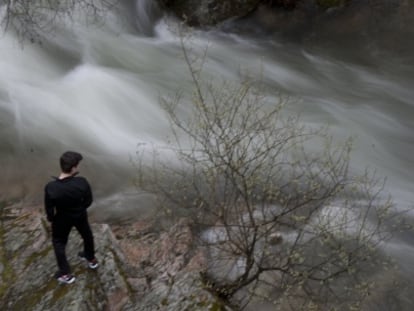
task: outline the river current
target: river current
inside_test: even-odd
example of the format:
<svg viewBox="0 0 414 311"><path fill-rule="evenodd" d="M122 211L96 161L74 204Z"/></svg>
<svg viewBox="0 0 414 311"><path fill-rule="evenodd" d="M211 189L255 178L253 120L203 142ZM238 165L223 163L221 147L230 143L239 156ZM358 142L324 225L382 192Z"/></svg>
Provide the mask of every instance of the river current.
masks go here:
<svg viewBox="0 0 414 311"><path fill-rule="evenodd" d="M62 23L40 44L26 44L22 46L11 31L3 33L0 42L0 139L1 197L10 199L25 196L41 200L43 186L51 176L58 173L58 157L64 150L71 149L81 151L85 158L81 168L82 174L89 177L95 192L96 201L92 210L100 220L121 217L145 211L145 202L138 206L132 181L134 176L133 162L138 143L148 143L163 146L169 133L169 124L159 104L160 96L173 96L178 90L191 92L191 85L187 67L183 59L176 20L165 17L158 18L161 13L148 1L136 1L136 13L125 19L116 14L109 15L104 25L86 27L80 23ZM215 30L211 31L194 31L189 39L192 48L203 50L208 46L206 59L203 69L210 78L237 80L243 71L258 76L266 86L267 97L271 100L282 94L292 99L287 107L288 112L301 114L303 122L312 125L329 125L335 138L340 140L350 136L354 137L354 149L351 162L353 170L362 170L367 166L377 170L377 174L387 178L386 192L392 195L398 209L402 211L413 207L414 178L414 59L400 56L398 52L372 50L369 55L364 48L358 56L358 47L352 45L335 52L335 44L324 47L305 46L273 37L255 37ZM411 276L414 259L413 238L409 235L395 239L389 246L390 252L398 258L404 270ZM408 212L405 216L410 223L414 212Z"/></svg>

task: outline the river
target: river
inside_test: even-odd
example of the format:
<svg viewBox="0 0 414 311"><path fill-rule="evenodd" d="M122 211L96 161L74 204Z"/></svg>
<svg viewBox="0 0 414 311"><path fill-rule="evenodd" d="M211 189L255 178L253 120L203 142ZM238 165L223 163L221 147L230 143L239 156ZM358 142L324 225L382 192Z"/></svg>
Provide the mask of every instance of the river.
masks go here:
<svg viewBox="0 0 414 311"><path fill-rule="evenodd" d="M169 132L169 124L159 104L160 96L173 95L179 90L189 91L191 87L188 69L183 59L176 21L166 17L159 18L160 12L148 1L138 1L135 9L127 19L114 13L107 16L106 24L87 27L79 23L70 24L62 22L42 44L20 44L12 32L3 33L0 42L0 137L1 198L29 197L41 201L43 186L51 175L58 174L58 157L66 148L83 152L82 173L89 177L95 192L96 202L92 210L99 219L121 218L146 211L145 201L137 205L136 189L132 185L134 174L133 160L139 143L149 143L162 146ZM401 47L387 50L360 48L350 42L336 46L333 42L319 45L312 44L302 45L284 38L246 35L215 30L211 31L193 31L189 42L201 50L208 45L206 62L203 69L209 76L231 80L239 80L241 71L259 75L266 86L268 99L276 98L280 92L293 99L287 107L288 112L301 114L303 122L312 125L330 125L332 133L338 140L351 136L355 137L355 148L351 161L353 170L362 170L367 166L377 170L377 175L388 178L385 191L392 195L399 211L413 208L414 177L414 57L414 48L405 42L400 42ZM407 275L413 276L414 249L412 236L408 234L394 240L389 246L389 251L397 257ZM405 217L412 223L413 212L408 212Z"/></svg>

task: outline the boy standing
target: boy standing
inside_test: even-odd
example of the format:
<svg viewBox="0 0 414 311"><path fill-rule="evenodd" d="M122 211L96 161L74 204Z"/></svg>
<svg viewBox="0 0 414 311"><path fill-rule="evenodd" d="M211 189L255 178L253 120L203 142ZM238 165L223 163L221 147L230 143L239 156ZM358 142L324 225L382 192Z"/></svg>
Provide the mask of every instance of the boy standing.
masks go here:
<svg viewBox="0 0 414 311"><path fill-rule="evenodd" d="M71 229L75 227L83 239L84 246L84 250L78 254L82 259L87 260L89 268L94 269L98 268L98 263L95 257L94 240L87 216L87 209L91 204L93 200L91 189L87 180L83 177L76 176L79 172L78 167L80 162L83 158L81 154L73 151L66 151L60 158L60 162L61 172L59 176L45 186L44 202L47 218L52 226L52 242L59 270L56 275L59 282L67 284L71 284L75 281L75 277L71 274L71 270L67 260L65 251Z"/></svg>

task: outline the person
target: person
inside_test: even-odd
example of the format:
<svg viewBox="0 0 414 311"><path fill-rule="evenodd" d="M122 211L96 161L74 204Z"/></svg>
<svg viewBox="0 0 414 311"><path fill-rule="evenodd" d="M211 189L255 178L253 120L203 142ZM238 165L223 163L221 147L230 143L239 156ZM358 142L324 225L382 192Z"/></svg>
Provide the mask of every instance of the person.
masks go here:
<svg viewBox="0 0 414 311"><path fill-rule="evenodd" d="M92 203L93 199L91 188L85 177L76 176L79 172L78 167L80 162L83 158L79 152L68 151L63 153L60 159L61 172L59 177L54 177L54 180L47 183L44 190L44 202L47 219L51 223L52 231L52 243L56 258L57 264L59 269L55 276L60 283L70 284L74 282L75 278L71 273L71 269L66 256L66 246L71 229L75 227L83 239L83 250L77 254L81 259L86 260L89 268L95 269L99 266L95 256L94 237L88 220L87 209Z"/></svg>

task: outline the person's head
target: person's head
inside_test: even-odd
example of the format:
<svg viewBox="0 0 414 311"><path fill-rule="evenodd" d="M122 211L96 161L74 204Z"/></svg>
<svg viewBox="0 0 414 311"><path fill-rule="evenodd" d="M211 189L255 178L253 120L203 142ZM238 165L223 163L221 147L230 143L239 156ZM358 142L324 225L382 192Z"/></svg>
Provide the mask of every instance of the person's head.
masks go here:
<svg viewBox="0 0 414 311"><path fill-rule="evenodd" d="M72 169L77 167L79 163L83 158L81 154L77 152L69 151L65 151L60 158L60 165L62 172L67 173L72 173Z"/></svg>

